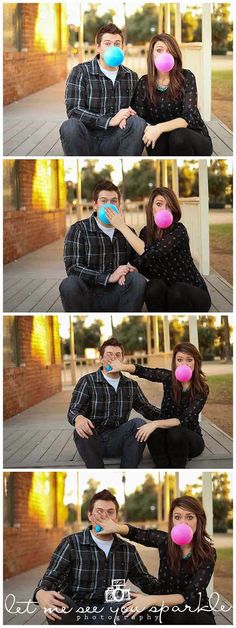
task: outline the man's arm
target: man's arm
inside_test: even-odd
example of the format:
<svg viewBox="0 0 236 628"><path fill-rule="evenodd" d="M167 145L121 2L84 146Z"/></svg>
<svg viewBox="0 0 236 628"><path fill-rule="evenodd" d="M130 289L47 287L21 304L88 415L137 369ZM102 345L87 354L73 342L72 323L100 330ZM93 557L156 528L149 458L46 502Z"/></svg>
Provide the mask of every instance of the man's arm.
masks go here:
<svg viewBox="0 0 236 628"><path fill-rule="evenodd" d="M112 116L106 114L102 115L93 112L88 109L88 104L86 91L86 85L90 86L89 71L85 65L73 68L67 80L66 85L65 100L68 119L72 116L76 117L84 123L86 127L91 129L100 128L107 129Z"/></svg>
<svg viewBox="0 0 236 628"><path fill-rule="evenodd" d="M34 592L33 597L33 601L36 602L37 601L36 596L38 591L42 590L49 591L59 591L64 581L69 579L68 578L71 566L70 548L70 544L68 538L64 538L57 547L53 553L48 567L45 573L39 582Z"/></svg>
<svg viewBox="0 0 236 628"><path fill-rule="evenodd" d="M149 403L138 384L134 381L134 393L133 408L142 414L144 418L151 420L157 420L161 418L161 413L160 409L153 405Z"/></svg>
<svg viewBox="0 0 236 628"><path fill-rule="evenodd" d="M74 389L68 412L68 420L71 424L71 425L75 426L75 420L78 415L82 415L89 419L89 413L90 403L90 397L87 379L86 375L79 380Z"/></svg>
<svg viewBox="0 0 236 628"><path fill-rule="evenodd" d="M110 272L101 272L90 269L86 265L86 251L84 234L79 226L72 225L66 236L64 246L64 261L67 275L74 274L81 278L86 283L91 286L96 285L101 285L106 286L110 276Z"/></svg>
<svg viewBox="0 0 236 628"><path fill-rule="evenodd" d="M148 573L148 571L135 547L132 552L129 570L128 573L128 577L132 583L139 587L144 593L151 594L159 594L160 584L157 578Z"/></svg>

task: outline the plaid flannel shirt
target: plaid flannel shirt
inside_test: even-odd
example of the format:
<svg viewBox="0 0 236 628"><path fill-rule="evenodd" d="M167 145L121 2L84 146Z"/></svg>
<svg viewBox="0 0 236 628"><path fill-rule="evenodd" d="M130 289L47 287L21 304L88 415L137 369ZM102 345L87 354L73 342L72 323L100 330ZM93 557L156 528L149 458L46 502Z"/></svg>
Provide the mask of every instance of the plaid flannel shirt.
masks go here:
<svg viewBox="0 0 236 628"><path fill-rule="evenodd" d="M101 367L96 372L83 376L78 382L73 392L68 414L68 420L73 426L75 423L75 418L81 414L92 421L97 429L103 430L109 428L114 428L128 421L132 407L149 420L154 420L160 418L160 410L153 405L149 403L136 381L128 378L121 374L118 386L117 391L109 384L103 376Z"/></svg>
<svg viewBox="0 0 236 628"><path fill-rule="evenodd" d="M75 274L91 286L99 285L106 286L110 276L119 266L134 261L136 254L124 237L118 230L115 230L112 240L99 227L95 219L96 212L87 219L79 221L71 226L65 238L64 251L64 261L67 274Z"/></svg>
<svg viewBox="0 0 236 628"><path fill-rule="evenodd" d="M112 80L105 76L99 65L99 54L91 61L79 64L73 68L67 80L65 96L66 110L69 119L71 116L79 118L89 129L101 129L106 130L112 117L121 109L129 107L138 81L138 75L134 72L122 65L119 66L114 86Z"/></svg>
<svg viewBox="0 0 236 628"><path fill-rule="evenodd" d="M134 545L114 535L114 539L107 558L104 552L100 549L91 536L90 527L81 532L69 535L63 539L53 553L48 567L34 592L33 600L36 601L35 595L39 589L59 591L68 595L75 600L91 600L104 601L105 590L112 585L112 579L129 579L144 592L151 594L158 591L159 584L156 578L149 574Z"/></svg>

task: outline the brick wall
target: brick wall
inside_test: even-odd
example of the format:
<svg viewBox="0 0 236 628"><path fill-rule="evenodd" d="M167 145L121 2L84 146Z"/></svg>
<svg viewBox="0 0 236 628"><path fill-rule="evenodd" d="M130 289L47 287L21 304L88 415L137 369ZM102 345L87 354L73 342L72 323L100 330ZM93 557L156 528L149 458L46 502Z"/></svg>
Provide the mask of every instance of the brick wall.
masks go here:
<svg viewBox="0 0 236 628"><path fill-rule="evenodd" d="M42 3L38 4L22 3L21 8L21 51L7 50L4 51L3 73L4 77L4 105L8 104L65 79L67 75L67 28L65 14L58 3L52 6ZM49 28L45 30L45 22ZM46 118L46 110L44 113Z"/></svg>
<svg viewBox="0 0 236 628"><path fill-rule="evenodd" d="M53 321L53 359L54 363L50 364L50 348L48 344L46 329L46 316L17 316L18 334L18 344L19 350L20 366L14 367L4 367L4 419L7 419L16 414L30 407L51 396L61 390L61 359L59 334L57 316L47 317Z"/></svg>
<svg viewBox="0 0 236 628"><path fill-rule="evenodd" d="M65 235L66 189L65 183L62 180L62 176L58 174L61 170L61 164L56 160L19 160L20 210L4 210L4 264L8 263L24 255L52 242ZM4 161L4 167L7 167L7 161Z"/></svg>
<svg viewBox="0 0 236 628"><path fill-rule="evenodd" d="M48 499L45 494L45 476L51 476L50 481L52 485L57 483L57 476L64 476L66 474L51 472L49 475L44 472L38 473L29 472L25 473L18 472L14 474L14 523L13 527L4 526L4 578L8 578L44 563L48 562L53 551L62 538L67 534L64 524L66 517L66 510L63 504L63 496L60 491L55 490L55 496L57 501L58 521L55 527L51 527L45 521L45 511L48 506ZM32 592L37 583L32 582ZM54 508L55 504L51 503L51 507ZM64 481L62 477L60 482ZM53 498L50 496L51 502Z"/></svg>

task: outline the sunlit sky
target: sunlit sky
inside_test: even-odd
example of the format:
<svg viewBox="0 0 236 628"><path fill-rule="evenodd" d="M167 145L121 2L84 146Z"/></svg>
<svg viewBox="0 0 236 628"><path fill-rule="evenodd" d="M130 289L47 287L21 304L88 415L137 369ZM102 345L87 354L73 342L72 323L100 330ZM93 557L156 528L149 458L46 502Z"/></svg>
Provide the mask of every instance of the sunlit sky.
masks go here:
<svg viewBox="0 0 236 628"><path fill-rule="evenodd" d="M99 16L103 15L107 10L111 9L111 8L115 10L114 22L121 28L124 24L124 6L127 18L128 17L145 4L144 0L128 0L125 2L119 2L115 4L109 0L104 0L98 4L98 5L96 11ZM79 17L79 2L66 2L67 12L67 21L72 24L79 25L80 18ZM180 2L180 9L182 14L192 5L192 11L194 15L200 15L202 10L199 2L198 6L194 0L187 3ZM83 5L83 9L87 11L91 2L85 1L84 0ZM230 16L232 20L233 6L231 4L230 9ZM159 3L163 5L163 2ZM97 4L95 1L94 4Z"/></svg>
<svg viewBox="0 0 236 628"><path fill-rule="evenodd" d="M100 482L97 490L99 491L105 488L114 488L116 491L116 496L120 504L124 504L124 488L122 480L123 473L125 473L126 480L125 485L126 494L128 495L134 491L136 487L141 485L144 482L146 475L151 474L158 483L159 472L154 470L131 470L123 472L121 469L109 469L109 475L106 470L96 470L95 476L91 470L83 469L83 471L78 473L79 500L80 502L84 491L87 487L88 479L95 479ZM76 475L74 470L67 471L66 490L67 494L66 503L77 503L77 488ZM187 484L199 484L198 478L202 476L200 471L193 471L189 470L179 471L179 486L181 491L184 491ZM231 484L233 479L232 472L227 471ZM160 471L160 479L163 479L165 471Z"/></svg>
<svg viewBox="0 0 236 628"><path fill-rule="evenodd" d="M102 333L102 339L104 340L109 337L112 333L112 320L114 326L119 325L125 317L124 314L116 314L110 315L105 313L97 314L89 314L81 318L86 318L85 325L88 328L96 319L103 320ZM61 338L65 339L69 338L69 315L63 314L58 314L59 325L59 329ZM219 326L221 321L221 314L214 314L215 320L216 325ZM233 326L233 316L229 314L228 317L230 326ZM178 317L170 315L168 318L170 320ZM77 317L73 317L73 321L78 321L79 326L79 321ZM183 320L187 320L189 318L187 317L179 317Z"/></svg>
<svg viewBox="0 0 236 628"><path fill-rule="evenodd" d="M140 158L127 157L122 159L114 157L109 161L105 156L104 158L94 159L93 162L95 162L95 171L100 172L103 168L109 164L113 166L113 171L111 175L112 180L117 186L122 180L122 164L124 173L131 169L135 164L140 162ZM78 179L78 164L76 159L70 158L65 158L64 162L65 176L66 181L70 180L76 183ZM226 160L228 173L232 175L233 162L230 158ZM81 158L79 163L81 169L86 168L87 160ZM187 160L182 158L178 158L177 163L178 167L181 167ZM189 164L194 168L198 168L198 163L196 160L195 164ZM209 158L207 161L209 167L211 161Z"/></svg>

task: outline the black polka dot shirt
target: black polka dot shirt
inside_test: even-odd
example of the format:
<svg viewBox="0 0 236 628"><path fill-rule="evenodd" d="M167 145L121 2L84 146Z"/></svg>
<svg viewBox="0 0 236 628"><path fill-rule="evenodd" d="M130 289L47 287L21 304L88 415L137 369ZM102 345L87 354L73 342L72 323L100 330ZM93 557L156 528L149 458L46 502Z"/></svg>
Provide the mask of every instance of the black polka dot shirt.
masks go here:
<svg viewBox="0 0 236 628"><path fill-rule="evenodd" d="M197 89L195 75L188 69L182 69L184 80L183 88L175 100L168 99L168 88L164 93L156 89L156 103L151 103L147 95L147 75L142 76L138 82L131 104L139 116L143 118L149 124L154 125L175 119L180 117L187 121L189 128L209 137L209 133L197 107Z"/></svg>
<svg viewBox="0 0 236 628"><path fill-rule="evenodd" d="M134 264L148 279L157 278L164 280L169 287L178 282L185 282L189 284L200 288L208 292L206 284L202 276L195 265L191 253L189 243L189 237L185 226L179 222L173 222L170 228L163 230L163 238L156 241L151 245L145 245L145 250L143 254L135 258ZM146 243L146 226L141 231L139 237Z"/></svg>
<svg viewBox="0 0 236 628"><path fill-rule="evenodd" d="M153 547L159 549L160 564L158 576L158 582L156 595L181 594L184 598L186 603L192 608L197 608L199 601L199 593L201 593L201 607L209 604L209 602L206 589L211 578L214 568L214 563L210 560L205 560L199 568L193 573L191 573L191 557L181 560L180 570L178 575L173 574L170 569L167 561L168 537L168 533L163 531L155 530L143 530L129 525L129 532L126 538L133 541L149 547ZM216 558L216 552L214 551L215 560Z"/></svg>
<svg viewBox="0 0 236 628"><path fill-rule="evenodd" d="M196 394L194 401L191 400L190 393L190 389L182 391L179 405L174 401L172 393L172 375L171 370L167 369L145 367L137 364L136 363L134 375L154 382L163 383L163 393L164 391L160 412L160 419L178 418L181 425L197 433L202 436L201 429L199 423L199 414L202 410L207 400L208 392L200 392Z"/></svg>

